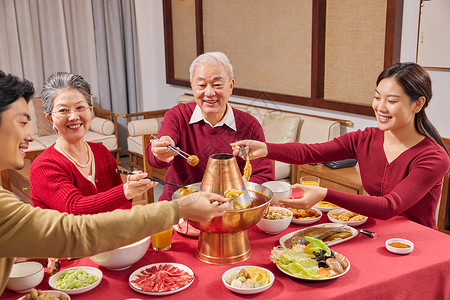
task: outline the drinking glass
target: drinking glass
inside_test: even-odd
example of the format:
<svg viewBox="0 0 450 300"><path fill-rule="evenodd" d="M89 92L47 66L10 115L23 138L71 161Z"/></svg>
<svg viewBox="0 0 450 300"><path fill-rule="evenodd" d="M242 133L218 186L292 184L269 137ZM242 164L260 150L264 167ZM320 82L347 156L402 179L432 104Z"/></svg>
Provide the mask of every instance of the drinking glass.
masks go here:
<svg viewBox="0 0 450 300"><path fill-rule="evenodd" d="M157 251L165 251L170 249L171 247L172 232L172 228L169 229L158 233L151 236L152 246L153 249Z"/></svg>
<svg viewBox="0 0 450 300"><path fill-rule="evenodd" d="M315 176L305 176L300 178L300 182L298 182L302 185L319 186L320 184L320 178L319 178Z"/></svg>

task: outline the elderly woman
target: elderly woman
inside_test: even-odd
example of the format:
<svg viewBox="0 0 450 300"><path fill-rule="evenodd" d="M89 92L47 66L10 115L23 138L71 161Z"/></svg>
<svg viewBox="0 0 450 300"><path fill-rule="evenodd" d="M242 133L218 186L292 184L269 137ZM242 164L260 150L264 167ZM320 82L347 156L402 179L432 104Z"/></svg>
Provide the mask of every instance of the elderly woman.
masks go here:
<svg viewBox="0 0 450 300"><path fill-rule="evenodd" d="M90 126L92 115L92 108L90 86L81 75L70 73L58 72L49 77L45 83L42 94L46 116L58 133L58 138L55 144L49 147L33 161L30 171L31 196L34 206L53 209L74 214L91 214L121 209L129 209L132 205L132 198L139 195L157 184L145 178L146 173L139 173L128 177L126 183L122 182L120 175L115 172L117 164L112 154L103 145L95 143L88 143L83 139Z"/></svg>
<svg viewBox="0 0 450 300"><path fill-rule="evenodd" d="M267 144L256 141L243 141L233 144L234 154L239 155L239 145L246 145L250 158L266 157L290 163L300 164L332 161L355 157L359 164L363 186L369 195L356 195L320 187L295 185L292 187L303 190L304 197L300 199L287 199L279 201L294 208L309 208L322 200L328 201L360 214L386 220L396 215L402 215L420 224L436 229L436 210L439 200L444 176L449 170L450 158L439 134L427 117L425 111L432 97L431 80L427 72L420 66L414 63L398 63L387 68L378 77L372 105L377 121L378 127L348 133L329 142L316 144L289 143L285 144Z"/></svg>
<svg viewBox="0 0 450 300"><path fill-rule="evenodd" d="M161 141L153 140L146 151L150 166L157 168L169 168L164 179L182 185L186 185L201 181L210 155L218 153L232 153L230 143L243 139L252 139L264 142L265 139L261 124L251 115L231 107L228 102L234 86L233 71L231 63L225 54L220 52L213 52L203 54L196 58L190 66L190 81L196 103L179 104L168 111L165 115L158 135ZM272 161L265 158L257 159L252 165L253 171L250 181L258 183L274 180L274 171ZM180 148L188 153L197 155L199 159L199 164L193 168L185 160L167 147L169 144ZM170 199L176 188L166 185L160 199ZM238 164L242 174L245 166L245 161L239 159Z"/></svg>

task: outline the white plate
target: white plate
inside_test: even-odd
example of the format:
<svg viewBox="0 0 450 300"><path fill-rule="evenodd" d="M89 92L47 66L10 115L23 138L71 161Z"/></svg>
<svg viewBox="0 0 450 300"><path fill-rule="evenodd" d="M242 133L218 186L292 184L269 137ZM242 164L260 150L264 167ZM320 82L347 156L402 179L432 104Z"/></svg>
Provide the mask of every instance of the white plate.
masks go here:
<svg viewBox="0 0 450 300"><path fill-rule="evenodd" d="M328 212L332 210L340 208L339 206L335 207L325 207L321 206L318 204L317 204L312 207L319 210L321 210L323 212Z"/></svg>
<svg viewBox="0 0 450 300"><path fill-rule="evenodd" d="M92 267L85 266L82 266L78 267L74 267L63 270L57 273L50 277L49 282L50 287L58 291L64 292L70 295L75 295L84 293L93 289L100 284L103 274L99 269ZM88 286L82 288L74 289L61 289L54 286L55 282L60 278L62 274L63 274L70 270L74 270L75 271L80 270L84 270L91 274L97 275L99 279L94 283Z"/></svg>
<svg viewBox="0 0 450 300"><path fill-rule="evenodd" d="M343 224L351 226L358 226L364 224L368 219L368 217L365 217L363 220L359 221L352 221L350 222L346 221L342 221L335 219L334 218L330 216L330 212L343 212L348 210L341 208L337 209L333 209L333 210L328 212L328 218L331 222L336 223Z"/></svg>
<svg viewBox="0 0 450 300"><path fill-rule="evenodd" d="M195 278L194 273L190 268L182 264L166 262L164 263L156 263L144 266L134 271L129 277L129 284L131 288L135 291L146 295L159 296L163 296L173 294L181 291L187 288L193 283ZM171 265L181 270L186 271L189 275L193 276L192 280L188 283L182 287L180 288L168 291L160 292L155 292L147 291L143 290L133 283L131 282L139 277L136 276L146 269L150 268L154 266L157 267L161 265Z"/></svg>
<svg viewBox="0 0 450 300"><path fill-rule="evenodd" d="M272 286L275 279L275 277L273 273L269 270L258 266L239 266L230 269L224 272L222 276L222 281L225 286L232 291L236 293L243 294L256 294L264 291L268 289ZM226 282L226 277L227 277L229 273L233 273L238 272L243 269L248 268L248 267L252 267L267 271L268 273L270 278L270 282L266 285L258 288L252 288L250 289L233 287Z"/></svg>
<svg viewBox="0 0 450 300"><path fill-rule="evenodd" d="M292 274L287 272L278 266L278 264L276 264L279 270L285 274L294 278L311 281L323 281L328 280L335 279L344 275L350 270L350 260L348 266L343 273L337 275L332 277L317 278L317 279L310 278L306 278L295 275ZM336 253L337 255L337 252Z"/></svg>
<svg viewBox="0 0 450 300"><path fill-rule="evenodd" d="M332 223L322 223L324 224L315 225L307 227L303 229L292 232L287 234L283 236L279 239L280 244L285 247L285 241L292 237L295 233L305 230L312 227L330 227L343 226L348 227L348 229L352 234L353 235L344 239L339 238L334 240L330 242L326 242L324 243L328 246L332 246L349 240L352 239L358 235L358 231L352 227L347 225Z"/></svg>
<svg viewBox="0 0 450 300"><path fill-rule="evenodd" d="M63 295L65 296L67 300L69 300L71 299L69 295L67 293L59 291L53 290L43 290L42 292L50 293L50 296L55 297L61 297L59 296ZM17 299L17 300L21 300L25 299L25 298L29 293L28 294L24 296Z"/></svg>
<svg viewBox="0 0 450 300"><path fill-rule="evenodd" d="M198 237L200 233L200 231L189 224L188 223L187 221L181 218L179 221L179 223L175 225L173 225L173 229L179 233L185 235L194 237Z"/></svg>
<svg viewBox="0 0 450 300"><path fill-rule="evenodd" d="M297 219L294 217L292 218L291 223L298 224L306 225L307 224L311 224L316 222L320 220L323 214L322 213L319 209L313 207L312 209L313 209L319 213L320 214L319 217L311 219Z"/></svg>

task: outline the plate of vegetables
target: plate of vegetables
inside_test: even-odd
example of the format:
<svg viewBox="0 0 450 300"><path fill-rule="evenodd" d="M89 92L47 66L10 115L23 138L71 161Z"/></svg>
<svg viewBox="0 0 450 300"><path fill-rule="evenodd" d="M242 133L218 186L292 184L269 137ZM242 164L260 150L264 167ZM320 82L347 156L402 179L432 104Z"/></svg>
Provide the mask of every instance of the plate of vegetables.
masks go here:
<svg viewBox="0 0 450 300"><path fill-rule="evenodd" d="M279 270L289 276L305 280L316 281L335 279L346 274L350 269L350 263L346 257L339 253L333 251L322 241L318 239L310 237L305 238L310 242L306 245L296 245L292 250L281 246L274 247L269 258L275 263Z"/></svg>
<svg viewBox="0 0 450 300"><path fill-rule="evenodd" d="M84 293L93 289L100 284L103 274L99 269L91 267L85 266L78 267L74 267L63 270L57 273L50 277L49 282L50 287L56 290L64 292L70 295L75 295Z"/></svg>
<svg viewBox="0 0 450 300"><path fill-rule="evenodd" d="M161 296L173 294L181 291L189 287L194 282L194 272L188 267L182 264L176 263L156 263L144 266L134 271L129 277L129 286L135 291L146 295Z"/></svg>
<svg viewBox="0 0 450 300"><path fill-rule="evenodd" d="M236 293L243 294L256 294L265 291L271 287L275 279L274 275L271 271L261 267L253 266L238 266L230 269L223 273L222 280L225 286L230 290Z"/></svg>

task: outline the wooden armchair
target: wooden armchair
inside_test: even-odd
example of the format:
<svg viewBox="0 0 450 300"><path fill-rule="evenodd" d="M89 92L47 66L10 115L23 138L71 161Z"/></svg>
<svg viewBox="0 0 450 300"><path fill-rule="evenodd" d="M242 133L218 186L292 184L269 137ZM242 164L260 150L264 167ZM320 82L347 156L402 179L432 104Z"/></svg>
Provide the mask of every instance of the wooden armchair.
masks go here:
<svg viewBox="0 0 450 300"><path fill-rule="evenodd" d="M440 203L437 218L438 226L438 230L444 233L449 234L450 234L450 232L449 228L450 224L447 224L447 229L445 229L445 225L446 217L447 214L450 214L450 206L449 183L449 174L447 174L444 178L444 182L443 184ZM450 151L450 139L448 139L444 138L443 140L445 145L447 149L447 151Z"/></svg>

